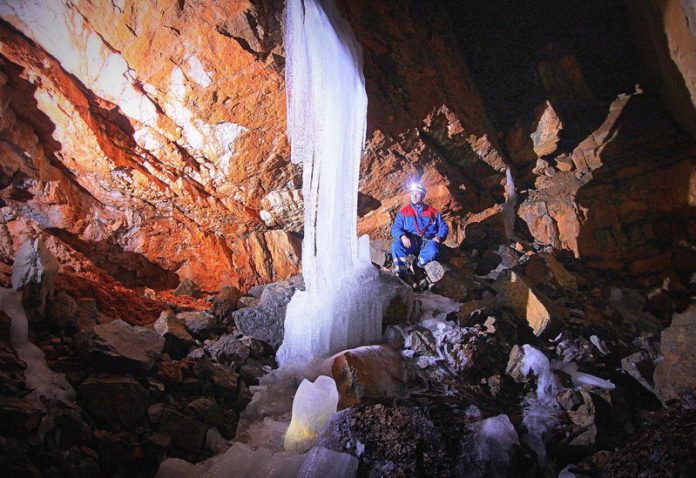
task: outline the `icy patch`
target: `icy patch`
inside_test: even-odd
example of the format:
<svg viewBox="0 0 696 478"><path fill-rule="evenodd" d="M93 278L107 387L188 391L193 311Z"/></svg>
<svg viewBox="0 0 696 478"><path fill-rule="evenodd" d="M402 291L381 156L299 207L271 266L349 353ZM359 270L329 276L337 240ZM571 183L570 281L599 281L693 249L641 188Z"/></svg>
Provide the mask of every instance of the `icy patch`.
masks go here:
<svg viewBox="0 0 696 478"><path fill-rule="evenodd" d="M523 401L523 423L528 431L524 438L527 443L536 453L541 464L545 464L547 455L545 444L545 437L548 431L553 429L559 421L558 413L560 408L555 398L561 387L557 377L553 374L548 358L540 351L525 343L523 347L524 353L521 370L524 375L529 375L530 371L537 376L537 385L536 396L528 396Z"/></svg>
<svg viewBox="0 0 696 478"><path fill-rule="evenodd" d="M311 361L300 365L284 367L272 371L261 378L259 386L253 386L249 388L253 394L252 399L240 416L235 439L249 444L252 448L263 447L275 451L283 450L284 436L290 422L293 403L293 396L304 378L312 380L322 374L330 374L330 365L319 361Z"/></svg>
<svg viewBox="0 0 696 478"><path fill-rule="evenodd" d="M323 447L316 446L308 452L300 470L297 475L297 478L318 478L322 477L341 478L352 478L357 475L358 463L358 459L349 454L332 451Z"/></svg>
<svg viewBox="0 0 696 478"><path fill-rule="evenodd" d="M297 390L293 403L291 422L284 439L284 449L291 451L305 451L313 446L319 434L329 421L332 415L336 413L339 397L335 382L332 378L322 375L317 378L314 383L304 379Z"/></svg>
<svg viewBox="0 0 696 478"><path fill-rule="evenodd" d="M4 311L12 320L12 345L20 359L27 363L25 374L26 382L28 387L33 390L29 396L35 403L40 405L44 403L44 399L60 401L66 403L74 402L75 392L62 374L55 373L47 366L43 352L35 345L28 341L28 331L27 318L21 303L21 293L0 287L0 310Z"/></svg>
<svg viewBox="0 0 696 478"><path fill-rule="evenodd" d="M303 455L292 454L287 452L273 453L269 450L264 448L253 450L248 445L241 443L236 443L224 453L195 465L180 459L165 459L160 466L155 478L216 478L239 477L290 478L295 478L303 462Z"/></svg>
<svg viewBox="0 0 696 478"><path fill-rule="evenodd" d="M429 293L420 293L416 295L416 300L420 305L422 313L420 321L421 325L431 331L436 337L441 336L454 329L455 324L451 321L447 321L446 318L449 314L458 312L462 304L449 298L435 294Z"/></svg>
<svg viewBox="0 0 696 478"><path fill-rule="evenodd" d="M611 381L603 379L587 373L581 372L578 369L578 365L571 361L570 363L562 364L557 367L556 368L570 375L574 386L579 387L584 386L601 388L609 390L613 390L615 386Z"/></svg>
<svg viewBox="0 0 696 478"><path fill-rule="evenodd" d="M211 78L208 72L206 72L202 64L198 58L194 55L189 57L187 61L189 72L189 76L197 83L204 88L206 88L212 84Z"/></svg>
<svg viewBox="0 0 696 478"><path fill-rule="evenodd" d="M526 376L533 372L537 377L537 398L543 399L552 398L554 399L560 390L560 384L557 377L553 374L549 360L544 354L529 344L523 345L524 355L522 361L521 372Z"/></svg>
<svg viewBox="0 0 696 478"><path fill-rule="evenodd" d="M519 444L519 438L515 429L507 415L503 414L486 419L474 424L471 427L475 434L474 441L475 447L472 452L476 461L489 464L494 476L505 476L505 469L509 464L513 449L513 446Z"/></svg>
<svg viewBox="0 0 696 478"><path fill-rule="evenodd" d="M287 307L284 340L277 354L277 360L282 365L318 357L325 357L331 354L365 344L378 342L381 338L381 319L388 305L390 298L387 291L382 290L378 272L369 262L359 270L353 269L350 277L344 277L342 281L330 289L319 291L296 291Z"/></svg>

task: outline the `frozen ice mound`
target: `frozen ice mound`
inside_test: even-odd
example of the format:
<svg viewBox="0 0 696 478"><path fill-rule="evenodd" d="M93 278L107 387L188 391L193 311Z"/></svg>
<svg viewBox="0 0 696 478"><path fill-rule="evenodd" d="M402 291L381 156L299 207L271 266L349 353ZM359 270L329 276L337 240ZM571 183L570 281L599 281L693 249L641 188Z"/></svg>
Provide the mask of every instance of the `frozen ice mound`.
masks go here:
<svg viewBox="0 0 696 478"><path fill-rule="evenodd" d="M254 450L245 444L238 442L222 454L195 465L180 459L165 459L160 466L155 478L234 478L247 477L270 478L296 478L305 456L286 452L274 453L265 448Z"/></svg>
<svg viewBox="0 0 696 478"><path fill-rule="evenodd" d="M308 452L302 465L297 475L297 478L322 478L326 477L337 478L353 478L357 475L358 463L358 459L350 454L336 452L320 446L315 446Z"/></svg>
<svg viewBox="0 0 696 478"><path fill-rule="evenodd" d="M329 421L332 415L336 413L339 397L335 382L332 378L322 375L317 378L314 383L304 379L298 388L293 402L292 413L292 418L284 439L284 448L289 451L302 452L309 450L314 444L319 434Z"/></svg>
<svg viewBox="0 0 696 478"><path fill-rule="evenodd" d="M475 478L490 476L508 476L509 472L508 468L513 454L513 447L519 444L519 437L507 415L502 414L470 424L468 428L472 433L463 441L462 454L462 464L466 470L466 475Z"/></svg>

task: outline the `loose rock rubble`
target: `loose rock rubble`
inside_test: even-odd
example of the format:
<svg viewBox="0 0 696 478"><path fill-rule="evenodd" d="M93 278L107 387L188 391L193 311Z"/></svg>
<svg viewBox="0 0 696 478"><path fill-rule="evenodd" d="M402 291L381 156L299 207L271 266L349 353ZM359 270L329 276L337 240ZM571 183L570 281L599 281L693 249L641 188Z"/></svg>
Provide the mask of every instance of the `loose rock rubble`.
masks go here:
<svg viewBox="0 0 696 478"><path fill-rule="evenodd" d="M693 464L687 438L694 434L688 372L693 365L688 331L694 308L687 309L693 286L676 285L677 277L670 277L670 286L660 289L661 310L675 311L670 324L655 315L654 289L605 273L594 271L523 244L448 250L445 259L426 268L429 292L416 292L385 271L382 279L396 292L384 318L384 345L373 345L339 353L328 362L327 370L337 382L340 410L320 436L317 450L357 458L357 476L538 476L565 473L630 477L631 463L652 457L643 443L656 430L664 445L653 442L663 468L639 467L646 476L659 476L658 469L672 470L673 476L688 476L686 464ZM151 476L166 456L194 463L241 448L237 427L240 415L259 388L259 380L275 367L274 350L282 342L284 310L301 279L254 287L244 296L232 286L207 299L208 310L185 310L171 302L151 327L131 326L121 320L104 320L93 304L60 291L47 298L45 318L32 333L54 371L64 373L77 392L75 403L36 407L22 397L28 393L22 363L9 345L9 318L0 315L2 378L0 397L2 460L13 473L55 476ZM244 453L256 457L254 432L261 423L244 422ZM274 430L290 418L277 415L269 424ZM663 426L659 417L674 421L676 429ZM259 408L251 416L264 416ZM293 467L307 458L296 458Z"/></svg>

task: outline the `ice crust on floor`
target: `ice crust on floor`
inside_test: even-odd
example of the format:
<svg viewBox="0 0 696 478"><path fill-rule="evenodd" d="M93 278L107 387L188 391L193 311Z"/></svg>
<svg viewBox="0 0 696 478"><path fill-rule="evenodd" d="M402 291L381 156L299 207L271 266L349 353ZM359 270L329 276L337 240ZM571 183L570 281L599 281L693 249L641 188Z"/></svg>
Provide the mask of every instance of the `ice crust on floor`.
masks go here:
<svg viewBox="0 0 696 478"><path fill-rule="evenodd" d="M337 452L318 446L314 446L307 454L301 468L296 478L322 478L326 477L337 478L352 478L356 476L359 462L357 458L349 454Z"/></svg>
<svg viewBox="0 0 696 478"><path fill-rule="evenodd" d="M244 443L237 442L225 452L195 465L180 459L170 458L163 461L155 477L160 478L236 478L247 477L270 478L295 478L304 460L303 455L286 452L273 453L265 448L254 450Z"/></svg>
<svg viewBox="0 0 696 478"><path fill-rule="evenodd" d="M348 23L342 18L333 0L289 0L286 7L285 35L288 124L292 162L303 164L303 193L305 208L302 267L306 290L295 293L287 309L284 340L276 357L280 365L313 357L330 355L341 350L378 341L381 337L381 320L386 300L378 294L378 274L369 261L369 241L366 237L359 242L357 236L357 198L360 158L365 139L367 102L361 50Z"/></svg>
<svg viewBox="0 0 696 478"><path fill-rule="evenodd" d="M284 439L284 448L289 451L303 452L308 450L314 445L319 434L329 421L332 415L336 413L339 397L335 381L330 377L323 375L317 378L313 383L306 379L302 381L297 391L293 402L292 413L292 418Z"/></svg>
<svg viewBox="0 0 696 478"><path fill-rule="evenodd" d="M39 348L28 340L28 324L26 315L21 302L21 292L17 292L10 289L0 288L0 310L4 311L12 320L11 331L11 343L19 358L27 364L25 375L27 386L33 390L28 397L38 404L43 403L42 397L49 400L56 400L65 403L72 403L75 398L75 391L62 374L54 372L47 365L44 354Z"/></svg>
<svg viewBox="0 0 696 478"><path fill-rule="evenodd" d="M513 446L519 444L519 436L506 414L497 415L472 424L468 427L474 432L473 448L462 450L471 456L473 462L487 464L490 472L495 476L505 476L513 451Z"/></svg>

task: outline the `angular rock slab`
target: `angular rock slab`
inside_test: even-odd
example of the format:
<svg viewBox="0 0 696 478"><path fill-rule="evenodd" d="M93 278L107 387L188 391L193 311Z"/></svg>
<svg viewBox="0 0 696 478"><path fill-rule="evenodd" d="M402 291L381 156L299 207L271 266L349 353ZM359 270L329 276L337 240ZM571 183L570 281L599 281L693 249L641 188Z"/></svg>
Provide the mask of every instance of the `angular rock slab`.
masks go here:
<svg viewBox="0 0 696 478"><path fill-rule="evenodd" d="M154 325L155 331L161 335L165 340L164 351L168 353L175 358L182 358L186 356L191 346L195 345L195 341L191 335L186 329L184 322L176 317L171 311L164 311L157 320Z"/></svg>
<svg viewBox="0 0 696 478"><path fill-rule="evenodd" d="M518 316L525 319L535 335L540 336L550 336L564 323L569 313L531 286L525 278L510 270L505 270L499 277L493 285L498 294L497 296L499 301L513 309Z"/></svg>
<svg viewBox="0 0 696 478"><path fill-rule="evenodd" d="M692 305L683 314L674 314L671 326L662 331L660 349L664 359L656 367L654 376L655 392L658 398L665 404L670 400L679 398L686 393L693 393L696 389L696 335L696 305Z"/></svg>
<svg viewBox="0 0 696 478"><path fill-rule="evenodd" d="M235 311L231 315L239 331L247 335L267 343L275 350L281 345L284 335L284 323L287 306L296 288L289 281L269 284L264 287L257 307L249 307Z"/></svg>
<svg viewBox="0 0 696 478"><path fill-rule="evenodd" d="M347 408L363 403L375 403L393 399L405 386L405 371L401 359L400 353L392 347L383 345L375 345L351 349L337 354L333 360L331 371L339 393L339 409Z"/></svg>
<svg viewBox="0 0 696 478"><path fill-rule="evenodd" d="M139 326L132 326L119 319L94 327L90 354L92 358L109 368L123 369L135 371L150 371L162 353L164 347L165 339L153 330Z"/></svg>
<svg viewBox="0 0 696 478"><path fill-rule="evenodd" d="M91 376L81 384L79 391L84 406L91 416L103 427L110 429L114 424L118 424L131 431L144 415L149 404L149 393L138 381L131 377L109 376Z"/></svg>

